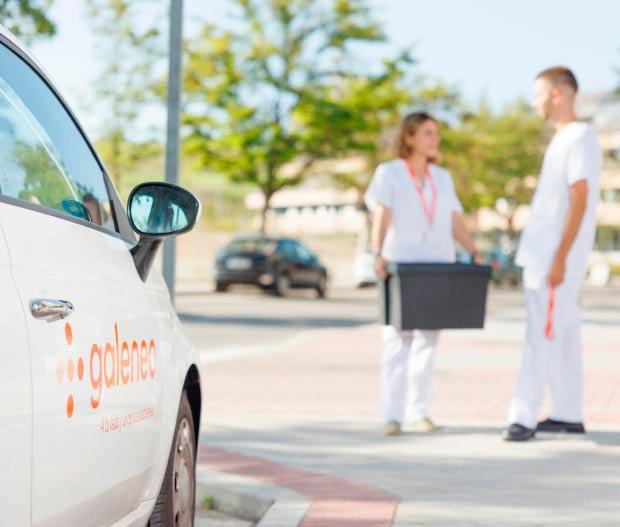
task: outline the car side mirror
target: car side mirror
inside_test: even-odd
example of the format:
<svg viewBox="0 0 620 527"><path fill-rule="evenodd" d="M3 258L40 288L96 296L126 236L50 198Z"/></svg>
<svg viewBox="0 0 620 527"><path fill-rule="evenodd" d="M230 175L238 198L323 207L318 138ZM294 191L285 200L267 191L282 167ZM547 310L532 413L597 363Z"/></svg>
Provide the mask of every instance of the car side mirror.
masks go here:
<svg viewBox="0 0 620 527"><path fill-rule="evenodd" d="M127 209L130 225L140 237L138 244L133 247L131 251L137 270L142 280L146 281L158 249L164 239L188 232L193 228L200 214L200 202L192 193L180 187L168 183L158 182L142 183L134 188L129 196Z"/></svg>

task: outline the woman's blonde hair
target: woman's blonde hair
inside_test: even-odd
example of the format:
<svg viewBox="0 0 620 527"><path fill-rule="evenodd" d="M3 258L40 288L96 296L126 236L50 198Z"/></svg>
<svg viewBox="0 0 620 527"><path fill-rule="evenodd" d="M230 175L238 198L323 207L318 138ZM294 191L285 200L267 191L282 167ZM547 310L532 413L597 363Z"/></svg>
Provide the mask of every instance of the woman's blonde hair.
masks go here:
<svg viewBox="0 0 620 527"><path fill-rule="evenodd" d="M437 120L429 114L425 112L413 112L406 115L402 120L395 140L394 147L395 155L401 158L407 158L411 156L412 152L411 147L407 145L406 139L416 133L422 124L429 120L438 124ZM435 162L438 160L433 158L432 157L431 162Z"/></svg>

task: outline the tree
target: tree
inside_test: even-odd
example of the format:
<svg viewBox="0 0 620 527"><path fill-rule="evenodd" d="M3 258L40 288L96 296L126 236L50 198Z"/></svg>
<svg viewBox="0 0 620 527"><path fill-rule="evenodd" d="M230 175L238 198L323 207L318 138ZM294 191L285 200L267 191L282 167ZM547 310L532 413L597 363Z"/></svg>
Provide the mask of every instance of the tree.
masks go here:
<svg viewBox="0 0 620 527"><path fill-rule="evenodd" d="M54 0L0 0L0 22L17 36L29 43L33 41L37 36L44 37L50 37L54 35L56 31L56 26L45 12L53 5Z"/></svg>
<svg viewBox="0 0 620 527"><path fill-rule="evenodd" d="M376 78L366 78L356 87L344 90L342 98L339 102L350 114L350 120L353 125L350 132L343 137L345 144L342 151L346 153L352 152L365 159L366 169L354 172L334 174L334 182L341 188L356 190L358 195L358 206L362 207L364 194L369 184L378 163L394 156L393 145L395 133L400 121L406 113L414 108L418 111L428 111L432 116L457 115L460 108L459 96L455 90L440 83L430 83L421 78L412 83L402 66L414 63L409 52L392 61L386 62L386 73Z"/></svg>
<svg viewBox="0 0 620 527"><path fill-rule="evenodd" d="M87 0L88 13L98 42L99 55L103 68L95 84L94 92L98 102L102 101L107 105L106 118L100 130L100 143L102 156L116 185L120 186L122 173L140 160L142 149L135 146L140 111L152 97L152 86L158 73L156 68L157 60L162 56L160 34L155 21L144 24L144 7L155 4L155 0Z"/></svg>
<svg viewBox="0 0 620 527"><path fill-rule="evenodd" d="M236 0L232 0L241 16L232 29L221 30L205 25L200 35L188 42L185 78L186 110L184 120L188 133L185 144L188 151L196 156L201 165L227 174L235 182L250 182L260 189L264 197L261 230L265 231L265 217L272 197L279 189L299 183L318 159L343 156L355 151L372 151L377 133L407 98L399 83L403 75L403 68L412 61L407 53L384 63L373 72L364 72L365 67L352 60L352 50L383 41L384 37L380 27L373 21L365 0Z"/></svg>
<svg viewBox="0 0 620 527"><path fill-rule="evenodd" d="M455 180L455 186L466 210L473 210L483 207L495 207L498 199L505 199L508 205L503 212L507 220L509 236L513 237L513 217L516 205L530 202L533 190L532 185L528 184L527 177L539 173L543 150L548 138L548 131L543 120L536 116L525 102L519 101L498 114L494 114L484 103L473 113L465 114L456 126L446 128L443 132L442 150L446 166L450 169Z"/></svg>

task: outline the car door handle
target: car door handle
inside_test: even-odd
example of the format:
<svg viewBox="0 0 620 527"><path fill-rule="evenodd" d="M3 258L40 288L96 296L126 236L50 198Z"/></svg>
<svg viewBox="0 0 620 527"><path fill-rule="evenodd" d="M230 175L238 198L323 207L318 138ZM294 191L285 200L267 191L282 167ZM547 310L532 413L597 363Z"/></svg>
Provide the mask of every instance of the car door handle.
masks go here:
<svg viewBox="0 0 620 527"><path fill-rule="evenodd" d="M30 310L34 318L51 322L66 318L72 314L74 310L74 307L72 303L67 301L56 299L36 299L30 301Z"/></svg>

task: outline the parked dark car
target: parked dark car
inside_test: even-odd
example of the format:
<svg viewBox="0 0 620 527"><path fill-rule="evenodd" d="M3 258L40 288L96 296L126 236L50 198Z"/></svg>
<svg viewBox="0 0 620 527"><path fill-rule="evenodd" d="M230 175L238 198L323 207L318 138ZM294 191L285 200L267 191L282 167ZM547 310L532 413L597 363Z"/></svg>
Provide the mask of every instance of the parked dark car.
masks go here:
<svg viewBox="0 0 620 527"><path fill-rule="evenodd" d="M327 270L316 255L303 244L295 239L260 237L245 237L235 239L217 254L214 275L217 292L225 292L232 284L252 284L271 291L279 296L285 296L291 288L308 288L315 289L320 297L324 297L327 289Z"/></svg>
<svg viewBox="0 0 620 527"><path fill-rule="evenodd" d="M515 260L515 256L512 254L507 254L498 250L486 255L485 262L492 267L493 271L492 280L494 284L516 287L522 282L522 273L521 268L516 265Z"/></svg>
<svg viewBox="0 0 620 527"><path fill-rule="evenodd" d="M515 264L515 255L506 253L497 249L490 251L482 251L480 255L483 264L491 266L492 270L492 283L498 286L503 286L516 287L520 285L522 281L522 271L520 267ZM462 250L457 252L457 261L461 263L470 263L471 259L469 255Z"/></svg>

